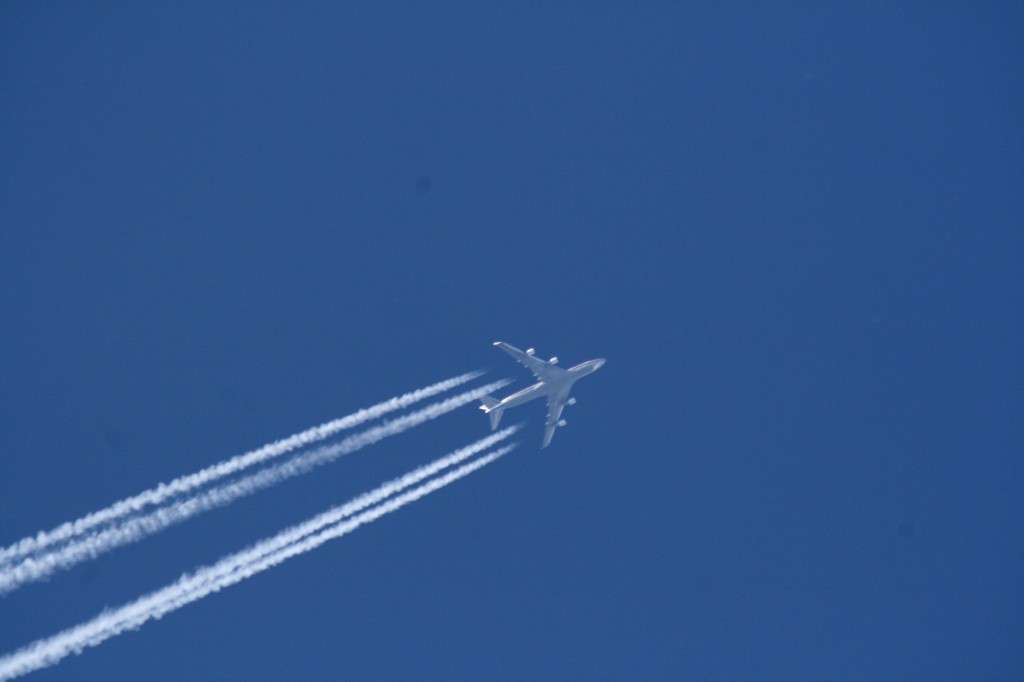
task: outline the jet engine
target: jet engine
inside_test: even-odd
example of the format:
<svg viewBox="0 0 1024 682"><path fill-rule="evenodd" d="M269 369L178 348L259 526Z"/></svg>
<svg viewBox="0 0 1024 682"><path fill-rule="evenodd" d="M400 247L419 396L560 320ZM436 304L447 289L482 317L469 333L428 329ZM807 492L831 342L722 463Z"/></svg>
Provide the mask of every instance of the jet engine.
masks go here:
<svg viewBox="0 0 1024 682"><path fill-rule="evenodd" d="M575 397L571 398L567 401L567 405L575 405L577 401L576 401Z"/></svg>
<svg viewBox="0 0 1024 682"><path fill-rule="evenodd" d="M535 349L533 348L529 348L525 351L527 355L532 356L535 354Z"/></svg>
<svg viewBox="0 0 1024 682"><path fill-rule="evenodd" d="M558 363L558 357L556 356L552 356L549 361L549 364L554 365Z"/></svg>
<svg viewBox="0 0 1024 682"><path fill-rule="evenodd" d="M563 427L567 424L566 420L562 419L558 421L557 424L559 427Z"/></svg>

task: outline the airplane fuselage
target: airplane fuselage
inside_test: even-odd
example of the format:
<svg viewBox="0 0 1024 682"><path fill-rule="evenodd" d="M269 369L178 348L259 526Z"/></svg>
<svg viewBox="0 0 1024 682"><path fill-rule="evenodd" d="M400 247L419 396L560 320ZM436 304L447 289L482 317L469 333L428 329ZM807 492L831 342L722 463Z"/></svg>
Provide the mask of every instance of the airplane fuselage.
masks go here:
<svg viewBox="0 0 1024 682"><path fill-rule="evenodd" d="M537 398L552 395L567 394L570 390L575 381L599 369L604 363L605 359L595 359L578 364L567 370L562 377L538 382L515 393L501 400L498 405L502 410L518 406Z"/></svg>

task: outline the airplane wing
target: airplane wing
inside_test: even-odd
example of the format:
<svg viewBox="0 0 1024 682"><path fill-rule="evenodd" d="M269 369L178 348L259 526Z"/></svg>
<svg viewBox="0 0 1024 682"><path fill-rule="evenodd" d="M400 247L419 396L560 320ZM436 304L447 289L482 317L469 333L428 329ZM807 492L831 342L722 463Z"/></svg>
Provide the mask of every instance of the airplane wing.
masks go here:
<svg viewBox="0 0 1024 682"><path fill-rule="evenodd" d="M541 447L543 448L548 446L553 438L554 432L557 428L557 424L546 425L545 428L543 441Z"/></svg>
<svg viewBox="0 0 1024 682"><path fill-rule="evenodd" d="M555 366L554 362L543 360L534 356L532 350L525 352L506 343L498 341L493 344L499 347L514 358L521 364L528 368L539 381L546 381L560 376L567 371ZM556 357L551 359L557 361Z"/></svg>
<svg viewBox="0 0 1024 682"><path fill-rule="evenodd" d="M569 390L565 389L557 394L549 395L548 400L548 413L546 421L542 447L547 447L551 441L555 431L560 425L561 415L568 399Z"/></svg>

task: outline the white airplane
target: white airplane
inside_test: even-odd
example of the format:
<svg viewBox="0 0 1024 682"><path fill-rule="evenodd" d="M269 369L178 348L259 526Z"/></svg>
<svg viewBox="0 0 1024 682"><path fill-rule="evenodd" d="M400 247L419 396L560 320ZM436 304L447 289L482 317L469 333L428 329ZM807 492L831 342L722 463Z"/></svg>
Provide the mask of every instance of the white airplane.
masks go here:
<svg viewBox="0 0 1024 682"><path fill-rule="evenodd" d="M542 447L548 446L557 427L566 425L566 421L560 418L565 405L575 405L576 399L568 397L573 385L578 379L595 371L605 364L606 360L602 358L586 361L567 370L556 367L559 358L553 357L548 361L535 357L535 350L531 348L524 352L506 343L498 341L494 343L531 371L538 380L536 384L521 390L499 401L490 395L480 399L483 405L479 408L489 415L491 429L496 431L504 410L543 396L547 397L548 411Z"/></svg>

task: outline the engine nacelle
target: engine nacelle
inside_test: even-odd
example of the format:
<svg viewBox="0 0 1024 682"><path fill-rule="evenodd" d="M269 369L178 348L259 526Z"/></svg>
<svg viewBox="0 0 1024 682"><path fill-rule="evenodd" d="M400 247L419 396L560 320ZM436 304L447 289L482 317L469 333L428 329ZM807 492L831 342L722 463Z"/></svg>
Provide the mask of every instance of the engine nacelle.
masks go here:
<svg viewBox="0 0 1024 682"><path fill-rule="evenodd" d="M567 401L567 405L575 405L577 401L576 400L575 398L571 398Z"/></svg>
<svg viewBox="0 0 1024 682"><path fill-rule="evenodd" d="M567 424L566 420L562 419L558 421L557 424L559 427L563 427Z"/></svg>
<svg viewBox="0 0 1024 682"><path fill-rule="evenodd" d="M558 363L558 357L556 356L552 356L549 361L549 364L554 365Z"/></svg>
<svg viewBox="0 0 1024 682"><path fill-rule="evenodd" d="M533 356L535 353L535 349L533 348L529 348L525 351L527 355Z"/></svg>

